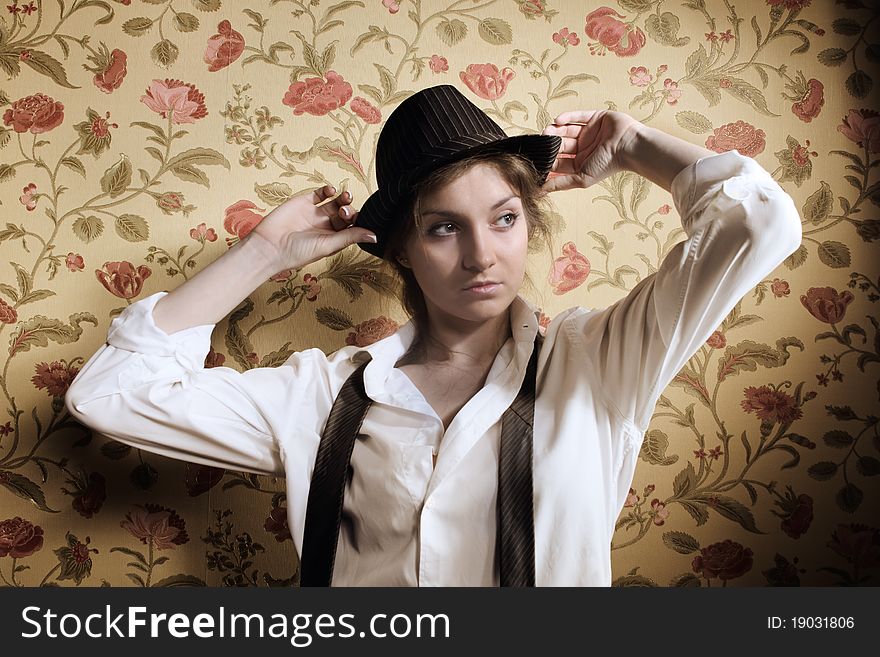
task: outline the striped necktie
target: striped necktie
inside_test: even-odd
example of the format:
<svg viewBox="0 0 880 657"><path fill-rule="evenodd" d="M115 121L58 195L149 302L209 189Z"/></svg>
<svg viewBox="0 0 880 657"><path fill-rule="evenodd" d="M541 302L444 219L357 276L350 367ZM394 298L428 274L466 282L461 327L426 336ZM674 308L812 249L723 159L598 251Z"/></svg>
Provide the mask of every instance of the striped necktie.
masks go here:
<svg viewBox="0 0 880 657"><path fill-rule="evenodd" d="M367 358L344 383L332 406L318 449L308 497L300 571L300 586L318 587L331 585L342 514L345 486L355 439L360 436L360 427L372 401L365 393L363 374L369 360L369 353ZM538 333L519 393L502 417L498 480L497 511L497 539L500 568L500 583L502 587L533 587L535 583L534 527L532 461L533 449L533 427L537 360L543 337Z"/></svg>

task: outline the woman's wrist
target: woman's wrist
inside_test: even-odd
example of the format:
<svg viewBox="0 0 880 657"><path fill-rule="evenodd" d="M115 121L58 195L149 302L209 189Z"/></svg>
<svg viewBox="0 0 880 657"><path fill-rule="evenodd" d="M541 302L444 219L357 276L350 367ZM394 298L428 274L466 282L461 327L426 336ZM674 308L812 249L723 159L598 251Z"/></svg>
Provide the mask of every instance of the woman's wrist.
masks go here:
<svg viewBox="0 0 880 657"><path fill-rule="evenodd" d="M634 126L631 134L619 156L622 167L648 179L668 191L676 175L686 167L704 157L717 154L705 148L646 125L639 123Z"/></svg>

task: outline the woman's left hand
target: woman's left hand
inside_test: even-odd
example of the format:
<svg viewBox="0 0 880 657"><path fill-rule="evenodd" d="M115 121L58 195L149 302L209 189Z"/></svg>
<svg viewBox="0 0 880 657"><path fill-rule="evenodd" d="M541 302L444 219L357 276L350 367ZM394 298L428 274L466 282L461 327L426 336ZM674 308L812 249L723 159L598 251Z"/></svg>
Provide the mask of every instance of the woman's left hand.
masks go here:
<svg viewBox="0 0 880 657"><path fill-rule="evenodd" d="M641 123L624 112L610 110L582 110L565 112L556 117L553 124L547 126L542 134L561 136L563 140L559 153L574 157L557 157L543 189L549 192L575 188L586 188L613 174L626 168L622 162Z"/></svg>

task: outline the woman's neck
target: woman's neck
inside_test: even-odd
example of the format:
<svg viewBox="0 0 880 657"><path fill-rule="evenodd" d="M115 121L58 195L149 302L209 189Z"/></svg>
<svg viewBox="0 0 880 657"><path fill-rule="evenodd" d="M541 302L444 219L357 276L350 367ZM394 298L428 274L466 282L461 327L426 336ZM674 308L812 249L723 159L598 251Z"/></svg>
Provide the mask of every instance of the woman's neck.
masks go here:
<svg viewBox="0 0 880 657"><path fill-rule="evenodd" d="M415 347L397 364L421 363L442 364L446 366L466 368L491 365L500 349L510 336L509 307L507 312L483 322L467 322L428 310L429 321L428 336L417 336Z"/></svg>

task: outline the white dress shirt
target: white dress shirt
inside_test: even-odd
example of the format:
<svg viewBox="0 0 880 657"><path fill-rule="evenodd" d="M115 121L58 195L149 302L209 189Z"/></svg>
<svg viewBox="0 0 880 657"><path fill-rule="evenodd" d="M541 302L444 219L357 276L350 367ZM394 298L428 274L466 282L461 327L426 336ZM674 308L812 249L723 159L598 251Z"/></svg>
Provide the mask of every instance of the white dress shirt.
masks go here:
<svg viewBox="0 0 880 657"><path fill-rule="evenodd" d="M366 394L373 400L353 449L351 482L346 488L333 586L498 586L499 578L496 551L496 492L501 416L519 391L538 328L536 307L518 295L510 309L512 335L497 354L485 384L458 413L448 429L407 376L393 366L414 339L414 322L405 323L396 333L365 348L346 346L328 356L316 347L296 352L281 366L238 371L228 367L203 368L215 324L196 326L168 335L155 325L151 310L164 291L138 301L112 320L107 341L84 365L66 395L66 406L77 420L118 441L161 455L234 470L286 476L289 526L297 552L301 553L309 485L321 434L337 393L368 351L372 356L364 377ZM758 163L735 150L701 159L676 175L670 191L687 235L663 260L658 271L640 281L623 299L603 309L573 307L558 314L549 325L539 359L534 424L534 489L537 586L610 586L612 577L610 549L615 523L629 492L642 440L661 392L719 325L736 303L801 244L801 221L793 201Z"/></svg>

